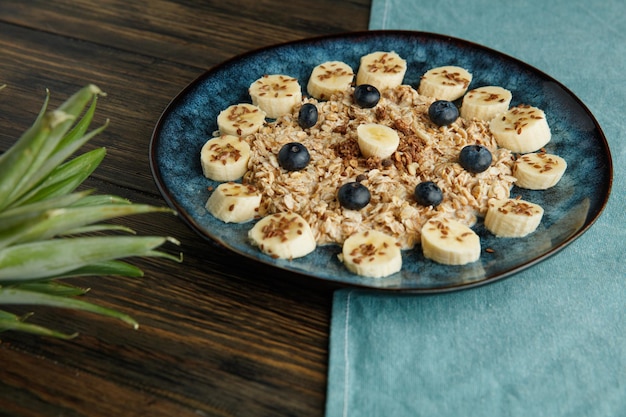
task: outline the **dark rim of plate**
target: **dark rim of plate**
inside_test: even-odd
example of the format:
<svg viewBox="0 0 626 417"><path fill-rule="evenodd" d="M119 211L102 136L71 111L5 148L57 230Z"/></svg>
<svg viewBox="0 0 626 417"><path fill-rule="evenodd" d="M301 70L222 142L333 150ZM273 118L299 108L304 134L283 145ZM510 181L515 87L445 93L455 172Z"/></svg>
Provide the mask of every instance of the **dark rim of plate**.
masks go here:
<svg viewBox="0 0 626 417"><path fill-rule="evenodd" d="M613 181L613 164L608 142L598 122L586 105L566 86L540 70L514 57L474 42L436 33L402 30L373 30L371 31L350 32L320 36L275 44L242 53L222 62L206 71L181 90L168 104L160 116L153 131L149 146L149 159L151 171L157 187L168 205L175 210L187 226L202 237L239 253L224 242L219 242L205 232L201 226L180 206L166 186L161 174L155 150L159 143L163 121L173 107L197 84L217 70L267 50L288 46L308 45L336 40L350 40L356 42L387 37L413 40L420 38L453 44L460 48L473 48L505 59L516 65L534 73L540 77L554 83L576 102L593 123L599 134L600 144L606 157L606 173L607 179L602 201L593 212L588 213L584 225L560 244L553 247L542 254L502 273L472 282L444 287L430 288L419 288L377 287L356 283L346 283L297 271L287 270L292 274L318 280L341 287L359 288L379 291L424 294L442 293L477 287L509 277L538 263L556 254L586 232L600 216L608 202ZM259 259L254 260L276 268L285 269Z"/></svg>

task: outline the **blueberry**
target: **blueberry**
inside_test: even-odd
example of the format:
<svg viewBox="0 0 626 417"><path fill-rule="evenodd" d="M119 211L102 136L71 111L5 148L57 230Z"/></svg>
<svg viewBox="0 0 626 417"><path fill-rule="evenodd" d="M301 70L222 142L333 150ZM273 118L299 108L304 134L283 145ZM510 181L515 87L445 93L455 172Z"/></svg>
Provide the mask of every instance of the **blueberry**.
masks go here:
<svg viewBox="0 0 626 417"><path fill-rule="evenodd" d="M369 204L371 196L367 187L359 182L356 181L347 183L340 187L338 191L337 197L342 207L352 210L359 210Z"/></svg>
<svg viewBox="0 0 626 417"><path fill-rule="evenodd" d="M431 206L436 207L442 202L443 198L443 194L441 189L434 182L430 181L426 181L417 185L414 192L414 197L418 204L425 206Z"/></svg>
<svg viewBox="0 0 626 417"><path fill-rule="evenodd" d="M306 167L310 160L310 155L306 147L302 144L298 142L292 142L284 145L280 150L278 154L278 162L281 167L288 171L297 171Z"/></svg>
<svg viewBox="0 0 626 417"><path fill-rule="evenodd" d="M367 84L361 84L356 87L354 91L354 97L355 101L360 107L367 108L371 108L376 106L380 99L380 94L379 90L375 87L371 85Z"/></svg>
<svg viewBox="0 0 626 417"><path fill-rule="evenodd" d="M302 105L299 111L298 118L298 122L300 126L304 129L312 127L317 123L318 119L318 112L317 108L314 104L306 103Z"/></svg>
<svg viewBox="0 0 626 417"><path fill-rule="evenodd" d="M452 102L444 100L437 100L430 105L428 112L428 114L432 122L439 126L446 126L456 121L459 116L459 111L457 107Z"/></svg>
<svg viewBox="0 0 626 417"><path fill-rule="evenodd" d="M485 147L481 145L467 145L461 151L459 157L459 161L462 167L469 172L474 173L479 173L485 171L490 167L493 158L491 152Z"/></svg>

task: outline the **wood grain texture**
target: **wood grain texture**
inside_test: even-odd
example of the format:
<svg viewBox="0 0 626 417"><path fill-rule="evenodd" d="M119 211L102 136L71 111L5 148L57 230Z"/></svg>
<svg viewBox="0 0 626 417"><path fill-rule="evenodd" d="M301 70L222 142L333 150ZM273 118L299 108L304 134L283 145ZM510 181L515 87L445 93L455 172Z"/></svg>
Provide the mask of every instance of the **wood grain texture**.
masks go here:
<svg viewBox="0 0 626 417"><path fill-rule="evenodd" d="M181 241L181 246L167 245L165 251L185 253L181 264L159 259L135 259L131 262L145 270L145 277L129 279L103 278L77 279L72 282L92 289L84 298L132 315L141 324L137 331L120 322L84 313L38 308L30 321L81 334L69 342L9 332L0 334L0 416L324 416L329 321L333 288L237 256L216 244L200 238L174 216L158 214L116 220L143 235L171 235ZM264 46L312 36L367 29L370 3L366 0L342 1L170 1L4 0L0 2L0 84L8 84L0 95L0 152L6 150L33 121L49 88L53 107L91 81L108 93L99 102L94 124L110 119L110 128L84 148L107 147L107 158L85 185L99 192L117 194L136 202L165 205L149 172L148 147L152 131L162 111L178 92L207 69L238 54ZM27 306L15 308L16 313L32 311Z"/></svg>

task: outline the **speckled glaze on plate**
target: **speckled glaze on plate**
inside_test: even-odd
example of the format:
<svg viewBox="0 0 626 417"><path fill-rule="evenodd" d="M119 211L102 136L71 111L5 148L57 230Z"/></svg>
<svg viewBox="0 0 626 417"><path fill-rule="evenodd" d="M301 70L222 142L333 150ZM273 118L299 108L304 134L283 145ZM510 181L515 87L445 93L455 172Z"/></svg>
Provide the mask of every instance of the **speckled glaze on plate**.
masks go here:
<svg viewBox="0 0 626 417"><path fill-rule="evenodd" d="M316 38L282 44L243 54L212 68L181 91L166 108L155 128L150 147L151 169L157 185L168 204L175 209L189 226L203 237L216 241L238 254L293 272L294 279L321 279L341 285L375 288L383 290L428 293L461 289L496 281L527 268L556 253L583 233L594 223L606 204L612 183L612 163L607 141L597 122L586 106L563 85L549 76L518 60L473 43L437 34L403 31L370 31ZM295 260L273 260L248 243L247 232L252 224L225 224L211 216L203 207L209 195L208 187L218 185L202 176L199 156L201 147L217 128L216 117L221 110L232 104L249 101L248 86L263 74L280 73L298 78L304 89L313 66L325 61L338 60L346 62L357 72L360 56L377 50L394 51L407 60L408 69L403 83L417 87L421 75L430 68L445 65L457 65L467 69L474 75L469 89L485 85L497 85L512 90L512 105L523 103L539 107L545 111L553 136L545 150L567 159L568 169L558 186L545 191L532 191L515 188L511 193L545 207L544 217L537 231L528 237L519 239L495 238L479 223L474 228L481 238L483 252L480 261L464 266L443 266L424 258L419 247L403 253L403 271L382 279L365 278L349 273L336 257L341 248L336 245L318 247L314 253ZM485 252L486 247L493 249L493 253Z"/></svg>

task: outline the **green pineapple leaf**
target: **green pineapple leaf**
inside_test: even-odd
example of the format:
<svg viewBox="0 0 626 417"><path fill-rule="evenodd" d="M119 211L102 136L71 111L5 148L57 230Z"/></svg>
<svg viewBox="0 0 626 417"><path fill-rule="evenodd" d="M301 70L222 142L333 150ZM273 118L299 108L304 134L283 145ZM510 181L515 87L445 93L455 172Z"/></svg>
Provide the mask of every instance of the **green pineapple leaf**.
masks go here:
<svg viewBox="0 0 626 417"><path fill-rule="evenodd" d="M61 165L55 167L43 181L29 189L20 199L14 202L12 206L19 206L58 196L61 196L74 191L84 180L88 178L104 159L106 152L104 148L98 148L77 157Z"/></svg>
<svg viewBox="0 0 626 417"><path fill-rule="evenodd" d="M118 319L130 325L136 329L140 325L131 317L118 311L100 306L74 298L72 298L61 295L50 294L36 291L23 290L18 288L0 288L0 304L11 305L9 304L32 305L59 307L86 311Z"/></svg>
<svg viewBox="0 0 626 417"><path fill-rule="evenodd" d="M164 252L154 251L155 248L164 244L169 238L154 236L95 236L91 237L61 238L38 241L8 247L0 251L0 285L6 282L37 280L55 277L77 268L99 262L128 257L140 257L144 256L161 257L176 260L180 259Z"/></svg>
<svg viewBox="0 0 626 417"><path fill-rule="evenodd" d="M14 243L26 243L39 240L47 239L67 233L78 233L75 229L108 219L138 214L167 211L153 206L136 204L128 205L120 205L111 204L106 205L79 207L70 207L48 210L45 214L45 218L39 221L17 239ZM3 253L0 252L0 259Z"/></svg>
<svg viewBox="0 0 626 417"><path fill-rule="evenodd" d="M19 288L21 290L41 293L60 296L76 296L85 294L90 290L87 288L81 288L63 281L47 281L43 282L39 282L25 283L20 285Z"/></svg>
<svg viewBox="0 0 626 417"><path fill-rule="evenodd" d="M57 276L57 278L62 278L84 276L97 276L112 275L130 277L143 277L143 271L139 268L131 264L117 260L111 260L91 264L69 271L64 274Z"/></svg>
<svg viewBox="0 0 626 417"><path fill-rule="evenodd" d="M55 164L46 165L53 153L60 152L58 146L89 102L102 93L98 87L91 85L80 90L62 104L57 110L47 111L47 104L43 107L36 121L0 159L0 206L0 210L9 206L32 187L39 177L47 175Z"/></svg>
<svg viewBox="0 0 626 417"><path fill-rule="evenodd" d="M75 277L96 276L143 277L143 270L120 259L138 257L157 257L182 262L182 255L173 255L157 249L167 242L179 243L174 238L154 236L136 236L131 228L120 225L101 223L106 220L133 215L166 212L173 213L170 209L141 204L134 204L119 196L94 194L91 190L75 191L98 167L107 152L102 147L71 158L87 141L106 130L108 123L89 131L95 112L98 96L105 95L96 85L88 85L77 92L55 110L48 110L50 96L48 92L34 123L10 148L0 155L0 306L22 305L47 306L85 311L117 319L137 328L137 322L126 314L78 299L89 290L71 285L65 280ZM20 316L0 308L0 332L10 330L66 339L76 336L25 321L33 314ZM118 234L109 236L110 231Z"/></svg>
<svg viewBox="0 0 626 417"><path fill-rule="evenodd" d="M77 336L77 333L72 334L68 334L57 331L38 325L27 323L24 321L31 315L23 316L19 316L0 310L0 332L11 330L34 334L36 335L53 337L61 339L71 339Z"/></svg>

